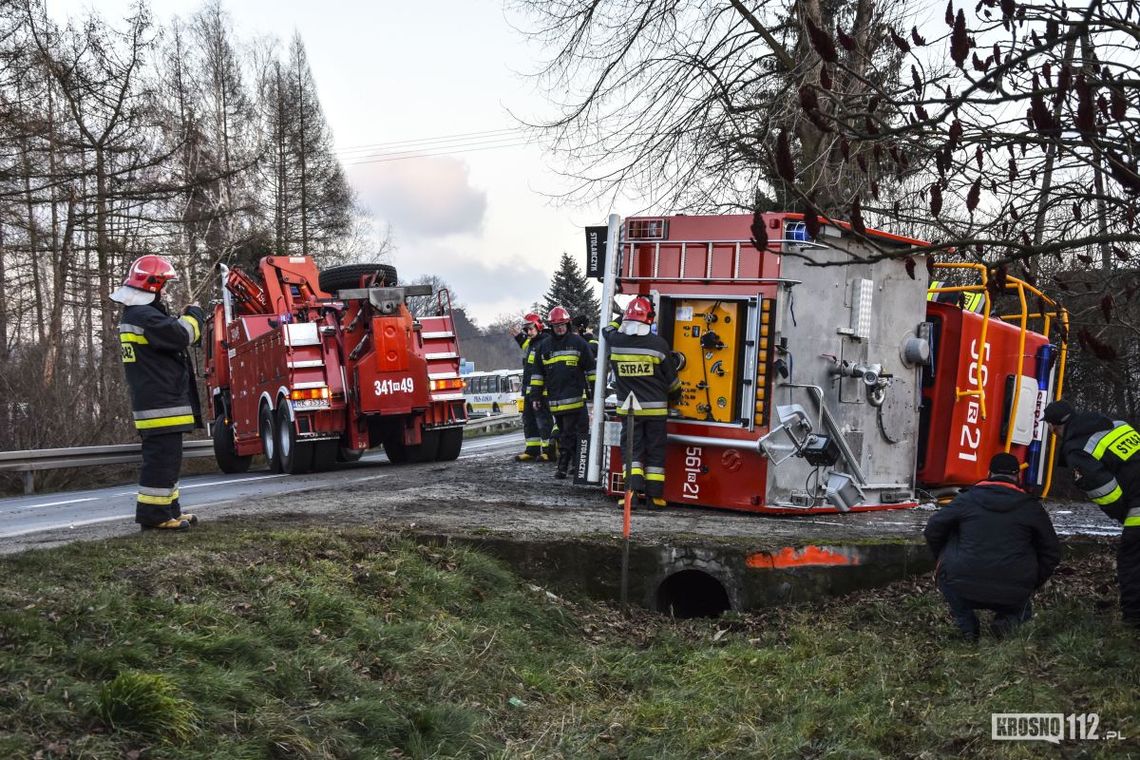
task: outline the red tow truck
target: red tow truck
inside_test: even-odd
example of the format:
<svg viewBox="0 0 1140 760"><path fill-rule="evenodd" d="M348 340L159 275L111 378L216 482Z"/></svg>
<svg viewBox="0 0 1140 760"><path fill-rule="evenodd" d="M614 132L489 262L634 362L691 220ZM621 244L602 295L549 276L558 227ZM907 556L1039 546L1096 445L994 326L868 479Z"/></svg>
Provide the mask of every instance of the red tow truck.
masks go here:
<svg viewBox="0 0 1140 760"><path fill-rule="evenodd" d="M254 274L220 265L222 296L209 318L205 363L215 458L224 473L245 472L254 455L264 455L272 471L292 474L329 468L335 462L357 460L366 449L382 446L393 464L454 460L460 454L466 417L458 347L447 290L433 292L430 285L398 287L395 268L380 264L353 264L319 271L309 256L268 256L261 259ZM414 317L408 306L408 298L433 299L427 316Z"/></svg>

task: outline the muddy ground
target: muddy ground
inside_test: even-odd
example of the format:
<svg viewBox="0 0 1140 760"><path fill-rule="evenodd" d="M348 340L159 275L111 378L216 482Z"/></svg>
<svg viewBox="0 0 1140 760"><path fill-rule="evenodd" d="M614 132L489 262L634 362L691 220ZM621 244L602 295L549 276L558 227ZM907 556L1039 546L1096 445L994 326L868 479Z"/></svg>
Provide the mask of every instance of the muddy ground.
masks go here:
<svg viewBox="0 0 1140 760"><path fill-rule="evenodd" d="M510 536L520 539L563 537L613 537L621 534L621 513L616 500L605 496L600 490L553 479L553 465L514 463L514 445L505 446L451 463L396 467L385 463L368 469L346 470L335 491L328 488L243 501L221 501L196 509L204 521L217 522L242 518L276 516L288 524L379 525L421 533ZM636 510L632 521L635 540L666 543L746 543L760 550L809 543L856 543L886 541L921 541L921 530L934 506L879 512L778 518L689 507L672 506L663 510ZM127 520L31 535L13 540L3 548L6 552L137 533L137 527ZM1080 536L1115 535L1120 531L1091 504L1048 505L1059 533Z"/></svg>

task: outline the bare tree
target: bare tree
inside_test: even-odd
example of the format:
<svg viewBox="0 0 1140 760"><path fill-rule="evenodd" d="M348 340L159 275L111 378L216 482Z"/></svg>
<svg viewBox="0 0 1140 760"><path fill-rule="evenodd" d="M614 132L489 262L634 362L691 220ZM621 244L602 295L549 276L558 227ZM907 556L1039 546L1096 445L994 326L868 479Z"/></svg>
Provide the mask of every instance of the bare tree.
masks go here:
<svg viewBox="0 0 1140 760"><path fill-rule="evenodd" d="M829 114L862 113L891 117L895 108L877 93L896 86L900 53L888 40L891 20L905 8L866 0L790 0L774 3L748 3L738 0L696 4L675 0L520 0L514 4L529 23L530 34L555 54L538 76L554 99L560 115L534 124L566 160L568 175L577 181L570 195L597 197L634 193L648 199L650 207L678 211L753 208L758 195L766 205L798 206L797 194L823 208L855 195L877 192L867 174L854 170L852 162L875 164L881 156L851 145L827 125ZM808 40L839 24L852 29L848 44L817 49ZM801 171L794 179L787 172L794 157Z"/></svg>

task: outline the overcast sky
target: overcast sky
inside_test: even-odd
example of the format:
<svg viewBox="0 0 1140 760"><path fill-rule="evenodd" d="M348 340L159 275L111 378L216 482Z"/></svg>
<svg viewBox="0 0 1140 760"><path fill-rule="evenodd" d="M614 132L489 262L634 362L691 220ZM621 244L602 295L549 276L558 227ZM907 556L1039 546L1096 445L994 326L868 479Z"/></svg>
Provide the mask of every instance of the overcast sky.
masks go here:
<svg viewBox="0 0 1140 760"><path fill-rule="evenodd" d="M525 309L544 293L563 250L584 259L583 225L604 223L609 208L555 207L545 195L561 187L547 157L538 147L518 144L517 132L486 133L516 127L507 109L529 116L543 111L543 97L523 74L537 68L537 53L509 24L500 0L439 0L419 2L328 0L232 0L225 5L240 40L268 34L286 43L296 30L301 33L326 117L360 202L382 222L391 223L398 249L393 260L404 280L435 273L450 283L473 317L484 325L500 314ZM466 144L513 145L424 158L360 162L357 157L376 153L360 147L386 143L388 151L401 149L390 143L463 134ZM52 16L60 20L93 8L109 20L120 19L130 6L128 0L46 0ZM187 18L201 6L199 0L151 0L156 21L164 23L172 14Z"/></svg>

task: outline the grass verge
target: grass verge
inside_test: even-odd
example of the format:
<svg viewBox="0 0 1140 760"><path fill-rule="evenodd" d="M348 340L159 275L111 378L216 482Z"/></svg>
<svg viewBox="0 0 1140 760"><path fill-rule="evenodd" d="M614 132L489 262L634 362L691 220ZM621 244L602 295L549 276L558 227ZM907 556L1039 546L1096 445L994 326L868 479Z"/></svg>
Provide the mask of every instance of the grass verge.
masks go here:
<svg viewBox="0 0 1140 760"><path fill-rule="evenodd" d="M1116 624L1111 559L1105 550L1067 567L1039 598L1037 618L1013 638L972 646L953 639L942 603L926 582L906 583L821 604L711 620L672 622L642 611L626 618L608 606L561 598L531 586L488 557L468 550L427 547L374 530L275 529L249 523L213 523L184 535L138 536L21 555L0 561L0 757L139 758L607 757L1038 757L1122 757L1139 752L1140 650L1135 635ZM1101 733L1119 730L1127 739L1050 744L990 741L991 712L1098 713Z"/></svg>

